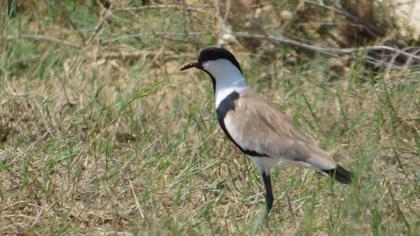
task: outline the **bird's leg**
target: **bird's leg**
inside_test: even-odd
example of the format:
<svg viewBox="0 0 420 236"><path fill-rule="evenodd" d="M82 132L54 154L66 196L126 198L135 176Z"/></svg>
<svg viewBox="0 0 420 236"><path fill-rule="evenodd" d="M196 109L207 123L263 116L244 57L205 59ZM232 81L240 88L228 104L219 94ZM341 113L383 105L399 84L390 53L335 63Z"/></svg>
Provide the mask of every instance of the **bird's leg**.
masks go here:
<svg viewBox="0 0 420 236"><path fill-rule="evenodd" d="M266 192L265 196L266 200L266 215L268 216L272 208L274 198L273 197L271 181L271 178L269 172L268 174L264 171L263 170L262 175L265 187Z"/></svg>

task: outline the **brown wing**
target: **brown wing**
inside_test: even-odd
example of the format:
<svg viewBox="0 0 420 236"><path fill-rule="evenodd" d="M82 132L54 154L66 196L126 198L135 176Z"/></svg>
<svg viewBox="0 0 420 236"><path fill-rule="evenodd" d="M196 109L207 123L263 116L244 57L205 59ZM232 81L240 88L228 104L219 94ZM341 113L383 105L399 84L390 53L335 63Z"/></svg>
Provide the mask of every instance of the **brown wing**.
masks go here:
<svg viewBox="0 0 420 236"><path fill-rule="evenodd" d="M297 162L308 166L318 170L333 169L336 165L332 158L325 152L303 135L290 121L287 116L273 108L260 96L251 89L241 92L240 98L236 102L235 109L228 112L224 120L227 130L235 141L244 149L252 150L258 153L265 154L273 158L279 158L285 161Z"/></svg>

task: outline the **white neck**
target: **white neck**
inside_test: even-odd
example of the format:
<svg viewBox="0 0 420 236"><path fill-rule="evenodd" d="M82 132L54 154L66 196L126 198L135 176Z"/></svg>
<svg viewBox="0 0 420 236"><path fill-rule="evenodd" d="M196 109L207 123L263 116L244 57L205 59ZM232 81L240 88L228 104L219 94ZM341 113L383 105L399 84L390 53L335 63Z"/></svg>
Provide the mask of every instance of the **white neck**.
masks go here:
<svg viewBox="0 0 420 236"><path fill-rule="evenodd" d="M240 92L243 89L248 87L240 70L228 60L224 59L218 59L216 60L208 61L203 64L204 69L210 73L214 77L216 81L215 91L216 107L218 107L221 101L227 96L234 91Z"/></svg>
<svg viewBox="0 0 420 236"><path fill-rule="evenodd" d="M220 102L230 94L236 90L239 94L241 90L242 90L248 87L241 73L232 73L222 77L216 78L215 98L216 102L216 108L219 106Z"/></svg>

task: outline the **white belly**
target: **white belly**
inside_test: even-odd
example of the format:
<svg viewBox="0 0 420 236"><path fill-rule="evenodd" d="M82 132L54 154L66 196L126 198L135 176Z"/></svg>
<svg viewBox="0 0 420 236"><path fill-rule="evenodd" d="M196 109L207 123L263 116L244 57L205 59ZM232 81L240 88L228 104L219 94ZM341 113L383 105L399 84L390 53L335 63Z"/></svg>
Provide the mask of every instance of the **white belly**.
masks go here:
<svg viewBox="0 0 420 236"><path fill-rule="evenodd" d="M259 168L261 172L270 173L270 169L274 167L281 162L281 160L280 158L264 157L251 157L251 158L255 165Z"/></svg>

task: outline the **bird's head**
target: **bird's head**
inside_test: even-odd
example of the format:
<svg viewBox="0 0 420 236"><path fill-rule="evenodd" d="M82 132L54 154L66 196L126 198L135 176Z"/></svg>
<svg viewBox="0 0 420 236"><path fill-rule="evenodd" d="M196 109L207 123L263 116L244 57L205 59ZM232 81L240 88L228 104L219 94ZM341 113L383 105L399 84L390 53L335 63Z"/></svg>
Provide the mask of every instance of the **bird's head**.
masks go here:
<svg viewBox="0 0 420 236"><path fill-rule="evenodd" d="M242 71L240 66L233 54L226 49L218 47L207 47L209 48L202 49L199 54L198 60L186 65L181 68L181 71L186 70L192 68L196 68L204 71L209 74L212 79L216 79L231 75L232 74L238 74L242 75Z"/></svg>

